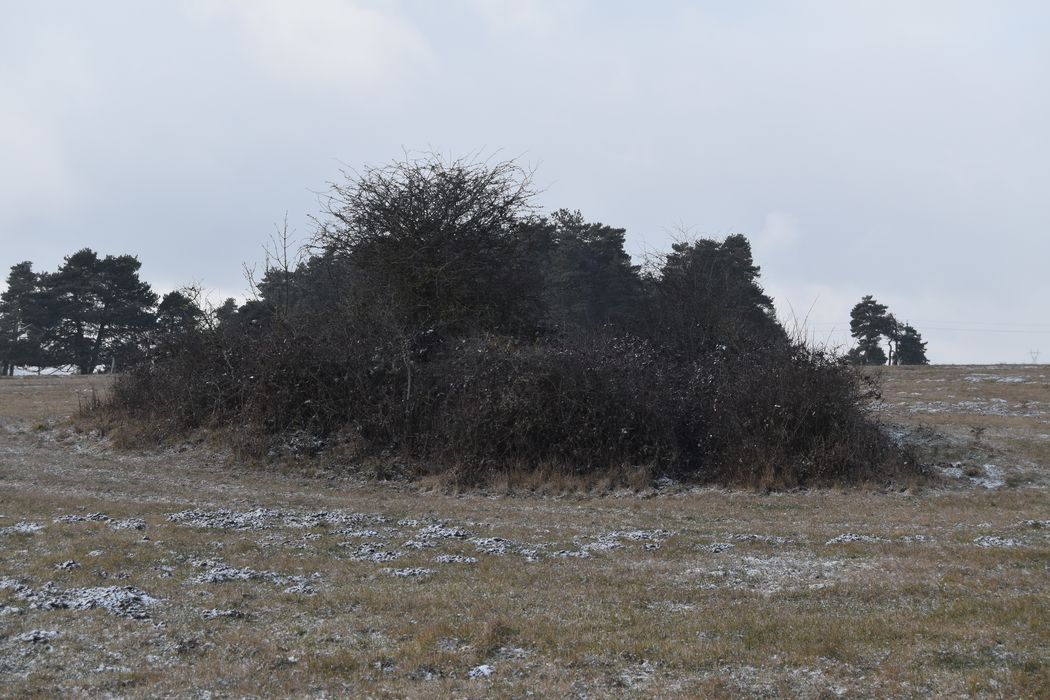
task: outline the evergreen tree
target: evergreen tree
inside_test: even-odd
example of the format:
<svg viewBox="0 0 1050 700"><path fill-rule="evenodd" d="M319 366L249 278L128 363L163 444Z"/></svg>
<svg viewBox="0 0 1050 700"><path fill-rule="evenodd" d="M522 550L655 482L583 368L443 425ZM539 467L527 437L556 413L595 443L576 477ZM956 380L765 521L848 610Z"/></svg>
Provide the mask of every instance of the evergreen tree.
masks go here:
<svg viewBox="0 0 1050 700"><path fill-rule="evenodd" d="M167 293L161 300L157 308L156 321L158 330L162 333L169 334L176 334L193 330L199 326L204 317L204 313L193 297L196 295L190 290L183 291L178 290Z"/></svg>
<svg viewBox="0 0 1050 700"><path fill-rule="evenodd" d="M213 313L215 320L220 327L228 326L235 321L238 311L238 306L235 299L231 297L224 300L222 304L214 309Z"/></svg>
<svg viewBox="0 0 1050 700"><path fill-rule="evenodd" d="M31 262L25 261L11 267L6 284L6 289L0 297L0 376L12 374L16 365L39 365L39 352L40 330L36 323L39 312L37 295L38 275L33 271Z"/></svg>
<svg viewBox="0 0 1050 700"><path fill-rule="evenodd" d="M859 303L851 310L850 334L857 340L857 345L849 354L850 360L856 364L873 365L887 364L887 357L881 345L881 338L891 333L893 324L892 317L887 315L887 307L879 303L870 295L865 295Z"/></svg>
<svg viewBox="0 0 1050 700"><path fill-rule="evenodd" d="M99 364L111 361L116 353L135 345L154 324L152 311L158 299L148 284L140 280L138 274L141 264L135 257L129 255L98 257L94 251L85 248L67 257L56 272L42 275L40 298L45 326L44 345L50 361L59 364L73 364L83 374L92 373Z"/></svg>
<svg viewBox="0 0 1050 700"><path fill-rule="evenodd" d="M586 222L580 212L561 209L550 217L550 250L545 273L545 300L550 317L555 323L589 327L624 321L629 315L641 291L638 269L624 249L625 229Z"/></svg>
<svg viewBox="0 0 1050 700"><path fill-rule="evenodd" d="M650 337L689 355L716 347L752 347L784 342L788 338L776 319L773 301L763 290L758 281L760 268L754 264L749 241L743 235L735 234L720 242L706 239L674 244L671 252L664 259L662 268L649 279L650 292L642 324L650 326Z"/></svg>
<svg viewBox="0 0 1050 700"><path fill-rule="evenodd" d="M900 365L923 365L930 364L925 352L927 343L922 341L921 336L917 330L906 322L900 328L897 345L897 358Z"/></svg>

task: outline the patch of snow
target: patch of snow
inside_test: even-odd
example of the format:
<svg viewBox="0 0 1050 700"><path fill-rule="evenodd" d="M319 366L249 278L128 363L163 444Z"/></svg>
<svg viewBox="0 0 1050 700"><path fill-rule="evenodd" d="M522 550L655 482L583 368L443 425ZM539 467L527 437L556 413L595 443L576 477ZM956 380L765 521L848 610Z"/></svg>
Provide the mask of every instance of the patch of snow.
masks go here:
<svg viewBox="0 0 1050 700"><path fill-rule="evenodd" d="M482 679L491 677L495 673L495 668L488 664L482 664L469 670L467 676L472 679Z"/></svg>
<svg viewBox="0 0 1050 700"><path fill-rule="evenodd" d="M222 618L236 619L240 619L245 617L244 613L240 611L232 609L210 609L201 611L200 617L205 620L210 620Z"/></svg>
<svg viewBox="0 0 1050 700"><path fill-rule="evenodd" d="M706 545L699 546L698 549L714 554L722 553L734 548L735 548L735 545L731 543L719 542Z"/></svg>
<svg viewBox="0 0 1050 700"><path fill-rule="evenodd" d="M311 588L302 576L288 575L270 571L259 571L249 568L236 568L216 560L199 560L192 562L195 567L205 569L205 571L191 579L191 583L202 584L224 583L234 581L265 581L276 585L292 587L303 586ZM293 590L289 592L307 592L304 590Z"/></svg>
<svg viewBox="0 0 1050 700"><path fill-rule="evenodd" d="M128 518L121 520L114 520L109 524L112 529L117 530L131 529L136 530L142 530L146 527L144 520L140 518Z"/></svg>
<svg viewBox="0 0 1050 700"><path fill-rule="evenodd" d="M416 538L421 540L438 539L466 539L472 535L470 533L454 528L446 527L435 524L420 529L416 534Z"/></svg>
<svg viewBox="0 0 1050 700"><path fill-rule="evenodd" d="M735 561L729 566L707 569L690 569L684 572L689 577L699 576L706 580L699 586L704 589L732 588L750 590L769 595L786 590L808 589L816 590L825 588L842 576L844 565L842 561L815 558L808 555L775 555L767 557L757 557L747 556Z"/></svg>
<svg viewBox="0 0 1050 700"><path fill-rule="evenodd" d="M45 524L27 521L20 521L14 525L2 528L0 528L0 535L13 534L33 534L44 529Z"/></svg>
<svg viewBox="0 0 1050 700"><path fill-rule="evenodd" d="M744 533L742 534L729 534L728 539L738 542L760 542L775 545L783 545L788 543L789 539L784 537L778 536L763 535L750 533Z"/></svg>
<svg viewBox="0 0 1050 700"><path fill-rule="evenodd" d="M986 476L980 477L970 477L970 481L975 485L990 489L996 489L1002 487L1005 483L1002 470L994 465L990 464L986 464L982 466Z"/></svg>
<svg viewBox="0 0 1050 700"><path fill-rule="evenodd" d="M470 564L476 564L479 560L475 557L450 554L444 554L436 557L434 561L438 563L451 564L451 563Z"/></svg>
<svg viewBox="0 0 1050 700"><path fill-rule="evenodd" d="M1017 384L1028 383L1027 379L1022 376L1004 376L981 373L975 373L964 378L965 381L973 383L982 382L991 382L1009 384Z"/></svg>
<svg viewBox="0 0 1050 700"><path fill-rule="evenodd" d="M14 641L26 644L33 644L48 643L56 639L59 635L58 631L50 630L44 630L34 629L13 637Z"/></svg>
<svg viewBox="0 0 1050 700"><path fill-rule="evenodd" d="M981 536L974 539L973 543L982 548L1002 548L1024 546L1021 541L1010 538L1006 538L995 536Z"/></svg>
<svg viewBox="0 0 1050 700"><path fill-rule="evenodd" d="M434 573L433 570L419 567L410 567L401 569L391 568L382 569L384 572L396 577L402 578L423 577L428 576Z"/></svg>
<svg viewBox="0 0 1050 700"><path fill-rule="evenodd" d="M630 541L643 542L664 541L670 538L674 533L670 531L661 529L655 529L653 530L644 530L620 531L608 533L605 537L622 539Z"/></svg>
<svg viewBox="0 0 1050 700"><path fill-rule="evenodd" d="M14 588L15 597L29 603L30 609L43 610L58 610L62 609L80 611L95 609L102 609L111 614L136 619L149 619L149 610L161 601L133 587L106 587L59 589L49 582L40 589L36 590L21 584L9 585L10 579L0 581L0 588Z"/></svg>
<svg viewBox="0 0 1050 700"><path fill-rule="evenodd" d="M281 593L297 595L304 595L311 596L317 594L317 590L311 583L304 581L299 581L283 589Z"/></svg>
<svg viewBox="0 0 1050 700"><path fill-rule="evenodd" d="M307 528L337 526L347 527L366 523L381 523L387 520L381 516L364 514L346 511L325 511L305 513L294 511L284 511L266 508L257 508L244 511L234 511L223 509L213 511L193 510L186 510L170 514L167 519L171 522L192 527L239 530L256 530L276 527L293 528Z"/></svg>
<svg viewBox="0 0 1050 700"><path fill-rule="evenodd" d="M624 546L619 540L608 535L600 536L595 542L586 543L581 546L581 550L592 551L601 551L605 552L621 548Z"/></svg>
<svg viewBox="0 0 1050 700"><path fill-rule="evenodd" d="M484 538L480 537L470 538L469 541L474 544L477 551L481 553L492 555L502 555L506 554L508 549L515 545L509 540L497 537L490 537Z"/></svg>
<svg viewBox="0 0 1050 700"><path fill-rule="evenodd" d="M828 545L854 543L870 543L885 542L885 539L871 535L860 535L853 533L844 533L829 540L824 544Z"/></svg>
<svg viewBox="0 0 1050 700"><path fill-rule="evenodd" d="M379 537L380 533L376 530L347 530L337 533L343 536L362 539L374 538Z"/></svg>
<svg viewBox="0 0 1050 700"><path fill-rule="evenodd" d="M552 552L547 555L553 558L588 558L592 556L587 550L559 550L558 551Z"/></svg>
<svg viewBox="0 0 1050 700"><path fill-rule="evenodd" d="M351 559L358 561L367 561L375 563L380 563L389 562L397 559L402 556L402 552L396 550L390 551L386 551L384 544L380 543L363 545L358 548L355 553L351 555Z"/></svg>

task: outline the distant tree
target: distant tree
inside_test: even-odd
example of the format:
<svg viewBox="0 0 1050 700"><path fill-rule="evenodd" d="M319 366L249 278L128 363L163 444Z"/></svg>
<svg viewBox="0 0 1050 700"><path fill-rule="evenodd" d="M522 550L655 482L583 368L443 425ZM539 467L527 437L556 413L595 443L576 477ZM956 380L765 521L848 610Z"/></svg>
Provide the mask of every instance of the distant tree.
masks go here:
<svg viewBox="0 0 1050 700"><path fill-rule="evenodd" d="M90 374L101 364L112 360L116 353L136 344L154 325L153 308L158 300L148 284L140 280L138 274L141 264L135 257L129 255L98 257L92 249L85 248L67 257L56 272L42 275L39 296L45 328L43 339L49 361L59 364L73 364L83 374Z"/></svg>
<svg viewBox="0 0 1050 700"><path fill-rule="evenodd" d="M637 266L633 265L630 256L624 249L625 229L586 222L580 212L560 209L549 218L550 232L549 255L545 275L545 300L552 318L556 323L583 326L598 326L611 322L622 322L628 318L641 292L641 285Z"/></svg>
<svg viewBox="0 0 1050 700"><path fill-rule="evenodd" d="M39 364L40 329L37 323L39 315L37 292L39 277L32 269L32 262L24 261L11 267L6 283L6 289L0 297L0 376L13 374L15 366Z"/></svg>
<svg viewBox="0 0 1050 700"><path fill-rule="evenodd" d="M906 322L899 327L897 342L897 359L900 365L925 365L930 363L925 353L927 342L923 342L921 336L917 330Z"/></svg>
<svg viewBox="0 0 1050 700"><path fill-rule="evenodd" d="M887 315L887 306L878 303L871 295L867 295L851 310L850 334L857 340L857 346L849 353L849 359L856 364L871 365L882 365L887 363L887 356L881 345L881 338L892 333L894 323L891 316Z"/></svg>

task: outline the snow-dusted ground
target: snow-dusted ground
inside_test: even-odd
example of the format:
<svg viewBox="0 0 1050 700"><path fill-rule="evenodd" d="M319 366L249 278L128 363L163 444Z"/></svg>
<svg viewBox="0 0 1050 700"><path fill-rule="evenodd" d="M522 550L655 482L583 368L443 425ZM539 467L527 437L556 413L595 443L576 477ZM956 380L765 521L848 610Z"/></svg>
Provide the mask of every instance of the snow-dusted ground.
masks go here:
<svg viewBox="0 0 1050 700"><path fill-rule="evenodd" d="M310 478L273 469L239 466L201 449L119 453L97 435L79 433L58 421L13 421L0 416L0 695L95 696L517 696L596 697L1032 695L1049 673L1046 558L1050 555L1050 509L1038 462L1026 467L1032 480L1017 485L1018 464L989 431L973 454L964 453L974 438L904 436L959 453L940 463L945 479L920 492L839 491L757 494L699 488L664 479L642 493L555 497L433 493L408 484L374 484L346 474L324 472ZM926 386L1027 387L1020 383L966 380L964 375Z"/></svg>

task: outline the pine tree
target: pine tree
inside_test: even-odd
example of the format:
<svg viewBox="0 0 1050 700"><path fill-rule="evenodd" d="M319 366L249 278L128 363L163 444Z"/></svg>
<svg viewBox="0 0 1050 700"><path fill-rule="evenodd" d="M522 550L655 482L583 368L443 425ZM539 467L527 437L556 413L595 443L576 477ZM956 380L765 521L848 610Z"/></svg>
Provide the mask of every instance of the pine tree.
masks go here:
<svg viewBox="0 0 1050 700"><path fill-rule="evenodd" d="M640 292L640 282L637 269L624 249L625 229L585 221L580 212L561 209L550 217L550 252L545 273L545 300L554 323L593 327L625 320Z"/></svg>
<svg viewBox="0 0 1050 700"><path fill-rule="evenodd" d="M204 317L204 313L193 297L193 290L181 291L177 290L168 293L162 299L157 308L156 321L158 330L162 333L169 334L176 334L197 329Z"/></svg>
<svg viewBox="0 0 1050 700"><path fill-rule="evenodd" d="M857 340L857 345L849 354L850 360L856 364L873 365L887 364L887 357L881 345L881 338L892 333L893 322L892 317L887 314L887 307L879 303L870 295L865 295L859 303L851 310L850 334Z"/></svg>
<svg viewBox="0 0 1050 700"><path fill-rule="evenodd" d="M918 330L906 323L900 327L897 346L897 357L900 365L923 365L930 364L925 352L927 343L923 342Z"/></svg>
<svg viewBox="0 0 1050 700"><path fill-rule="evenodd" d="M39 364L39 329L35 322L38 316L37 289L39 277L32 269L32 262L24 261L11 267L7 280L7 288L0 297L0 376L13 374L15 366Z"/></svg>
<svg viewBox="0 0 1050 700"><path fill-rule="evenodd" d="M67 257L56 272L42 275L40 299L44 318L44 346L50 362L75 365L82 374L92 373L102 362L111 361L116 353L136 344L155 322L152 311L158 299L148 284L140 280L138 274L141 264L135 257L128 255L99 257L93 250L85 248Z"/></svg>

